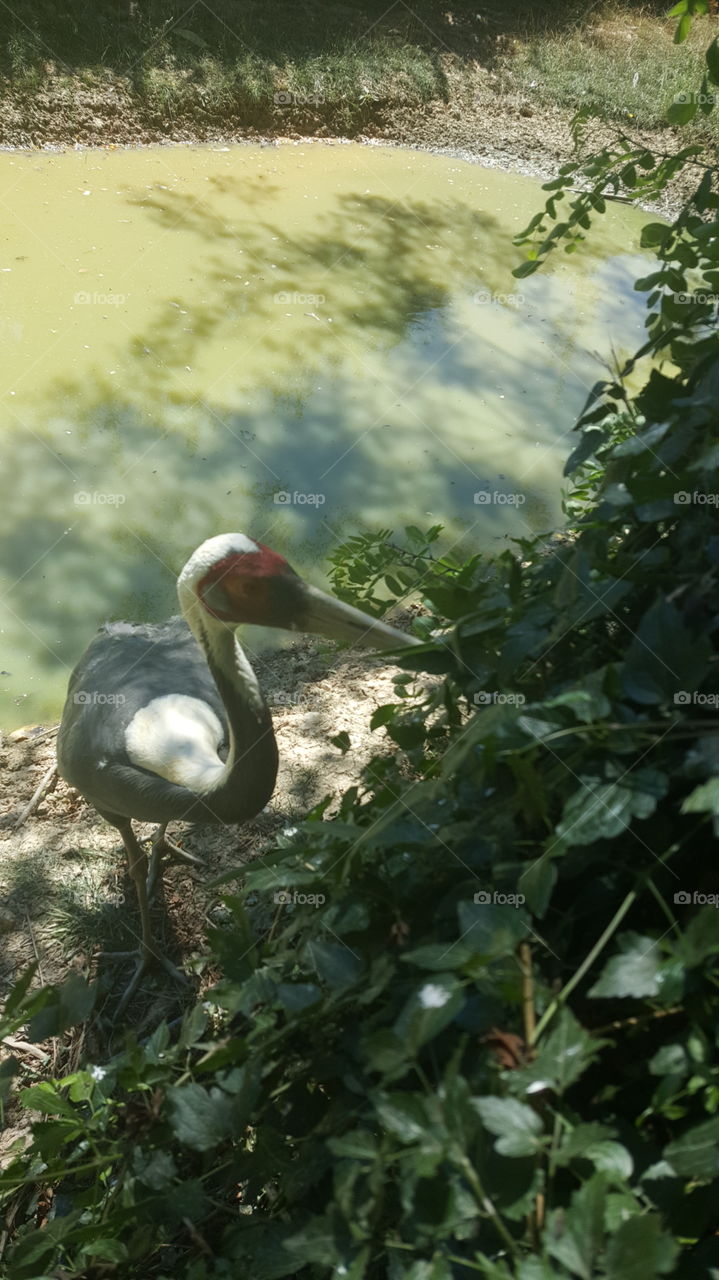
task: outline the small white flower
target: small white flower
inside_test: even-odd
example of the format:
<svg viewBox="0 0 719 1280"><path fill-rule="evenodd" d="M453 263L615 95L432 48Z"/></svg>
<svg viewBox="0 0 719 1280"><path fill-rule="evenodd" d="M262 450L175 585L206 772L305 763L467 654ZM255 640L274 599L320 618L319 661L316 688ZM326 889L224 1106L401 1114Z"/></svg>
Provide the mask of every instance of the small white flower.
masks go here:
<svg viewBox="0 0 719 1280"><path fill-rule="evenodd" d="M107 1076L107 1069L99 1065L95 1065L89 1068L89 1073L92 1079L99 1082Z"/></svg>
<svg viewBox="0 0 719 1280"><path fill-rule="evenodd" d="M423 1008L440 1008L450 999L450 993L444 988L436 984L430 984L424 986L419 993L419 1000Z"/></svg>

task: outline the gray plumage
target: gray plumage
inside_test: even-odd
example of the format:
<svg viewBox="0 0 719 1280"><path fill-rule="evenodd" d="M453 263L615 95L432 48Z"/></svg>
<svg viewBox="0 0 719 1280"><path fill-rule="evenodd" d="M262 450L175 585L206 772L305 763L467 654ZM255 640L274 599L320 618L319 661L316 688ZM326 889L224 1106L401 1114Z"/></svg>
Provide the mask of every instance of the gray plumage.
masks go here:
<svg viewBox="0 0 719 1280"><path fill-rule="evenodd" d="M115 826L119 817L162 823L175 819L204 822L241 822L259 812L270 799L276 778L277 754L270 714L266 706L261 720L244 705L234 688L216 671L214 677L206 656L184 619L178 615L160 624L108 623L101 627L71 675L57 745L59 773ZM228 751L227 711L232 712L240 747L250 745L248 730L261 739L263 778L259 779L252 751L244 756L243 778L215 801L209 796L202 797L130 761L126 748L125 731L137 712L155 698L170 694L188 694L207 703L226 729L219 753L224 760ZM223 686L224 702L219 690L217 680Z"/></svg>

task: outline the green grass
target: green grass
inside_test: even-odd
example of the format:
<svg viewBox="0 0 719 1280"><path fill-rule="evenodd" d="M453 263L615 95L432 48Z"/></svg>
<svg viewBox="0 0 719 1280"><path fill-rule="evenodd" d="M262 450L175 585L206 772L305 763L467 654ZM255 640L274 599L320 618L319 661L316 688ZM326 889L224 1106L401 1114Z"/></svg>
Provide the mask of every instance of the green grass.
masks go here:
<svg viewBox="0 0 719 1280"><path fill-rule="evenodd" d="M596 106L609 117L651 127L662 125L666 109L677 95L698 90L704 71L704 52L711 37L719 28L716 20L697 21L689 39L679 46L673 42L675 23L615 8L589 26L562 33L533 34L512 53L501 60L499 92L525 94L528 100L575 109L586 102ZM719 122L713 126L713 132L719 131Z"/></svg>
<svg viewBox="0 0 719 1280"><path fill-rule="evenodd" d="M525 96L529 102L572 108L589 101L615 118L632 119L639 125L657 126L673 96L699 87L703 52L716 19L699 21L686 45L673 45L674 22L665 19L665 4L588 4L573 0L541 0L533 4L489 0L481 6L467 0L441 7L432 0L414 0L411 6L368 0L340 4L327 0L220 0L187 8L167 0L38 0L19 16L5 6L0 11L0 70L10 91L32 94L49 83L77 84L91 88L117 76L130 87L137 104L156 114L226 118L232 116L244 124L278 125L278 107L303 107L342 128L362 122L377 103L416 104L443 100L486 79L499 94ZM291 96L278 104L277 93Z"/></svg>
<svg viewBox="0 0 719 1280"><path fill-rule="evenodd" d="M288 93L331 111L340 107L349 115L362 110L367 103L385 100L416 103L447 95L439 58L442 40L403 6L392 22L383 17L387 6L373 1L353 8L329 3L239 3L235 0L219 0L210 7L199 4L183 15L167 0L137 0L132 17L127 4L66 0L64 7L38 0L31 15L0 14L6 29L0 47L0 70L15 91L34 92L47 80L72 76L84 84L99 83L107 68L130 84L134 95L151 108L164 111L202 110L221 115L231 111L270 112L276 105L276 93Z"/></svg>

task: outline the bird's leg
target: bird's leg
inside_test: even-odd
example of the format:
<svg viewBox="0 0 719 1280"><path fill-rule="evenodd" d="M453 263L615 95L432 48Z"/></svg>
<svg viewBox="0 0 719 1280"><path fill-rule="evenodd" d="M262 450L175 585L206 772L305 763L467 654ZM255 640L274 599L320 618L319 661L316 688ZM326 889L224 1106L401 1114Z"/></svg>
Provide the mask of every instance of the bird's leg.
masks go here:
<svg viewBox="0 0 719 1280"><path fill-rule="evenodd" d="M151 846L152 851L147 879L147 889L149 900L153 899L159 873L162 857L167 856L172 859L205 870L205 865L202 860L182 848L166 836L167 822L159 827Z"/></svg>
<svg viewBox="0 0 719 1280"><path fill-rule="evenodd" d="M141 922L141 937L139 951L138 967L130 983L126 989L115 1013L115 1019L121 1016L138 987L143 976L156 960L177 980L186 983L187 979L156 947L151 925L147 883L148 861L133 831L131 821L127 820L119 829L127 852L129 874L134 883L137 895Z"/></svg>

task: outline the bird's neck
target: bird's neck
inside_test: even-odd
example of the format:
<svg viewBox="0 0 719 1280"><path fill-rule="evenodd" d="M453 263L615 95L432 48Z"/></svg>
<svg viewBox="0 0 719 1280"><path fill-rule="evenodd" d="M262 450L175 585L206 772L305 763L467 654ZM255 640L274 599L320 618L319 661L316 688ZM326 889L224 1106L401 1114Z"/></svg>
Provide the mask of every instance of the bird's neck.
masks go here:
<svg viewBox="0 0 719 1280"><path fill-rule="evenodd" d="M230 747L224 768L211 788L203 793L200 803L216 819L230 823L245 821L259 812L269 801L276 781L278 757L271 716L254 672L232 628L208 615L196 601L189 602L181 598L183 613L205 656L225 709ZM199 811L194 820L202 822L202 815Z"/></svg>

